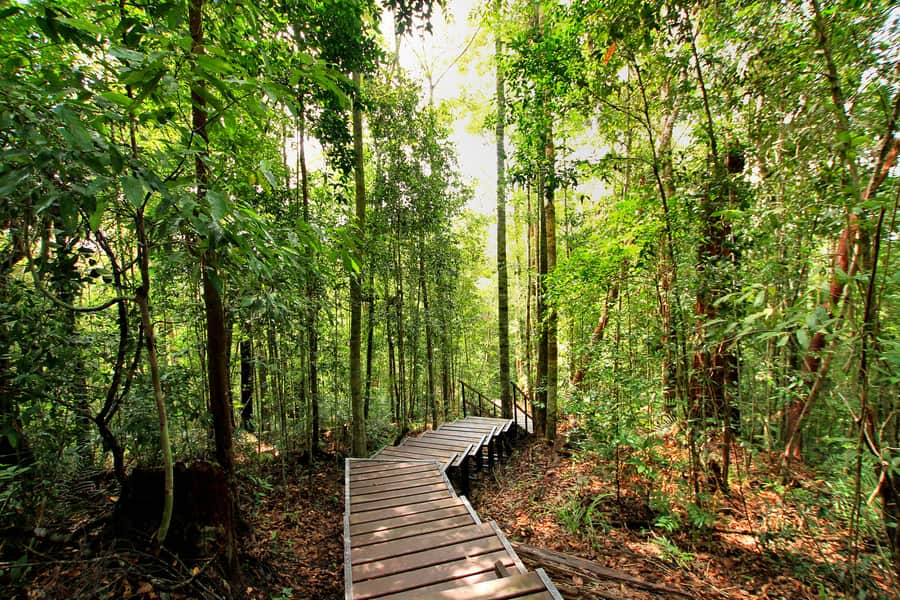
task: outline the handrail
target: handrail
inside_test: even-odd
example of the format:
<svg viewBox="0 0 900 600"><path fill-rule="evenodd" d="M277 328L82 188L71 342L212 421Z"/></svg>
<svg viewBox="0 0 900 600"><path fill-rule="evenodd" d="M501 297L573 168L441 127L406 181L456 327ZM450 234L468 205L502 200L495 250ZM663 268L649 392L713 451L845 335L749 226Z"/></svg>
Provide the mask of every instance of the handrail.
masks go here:
<svg viewBox="0 0 900 600"><path fill-rule="evenodd" d="M528 394L523 391L516 383L517 382L511 380L510 382L512 386L513 394L513 401L514 419L516 419L516 424L518 424L517 419L517 413L521 410L523 414L523 427L527 432L528 420L530 417L534 423L533 412L533 401L532 404L532 411L529 415L528 408ZM523 398L523 407L519 407L516 396L517 392Z"/></svg>
<svg viewBox="0 0 900 600"><path fill-rule="evenodd" d="M496 416L496 412L497 408L496 404L475 388L460 379L458 380L462 387L463 405L463 415L467 417L466 410L467 403L474 411L477 407L478 416L484 416L484 403L485 399L492 408L492 416ZM466 396L466 388L478 396L478 402L477 406L469 399Z"/></svg>

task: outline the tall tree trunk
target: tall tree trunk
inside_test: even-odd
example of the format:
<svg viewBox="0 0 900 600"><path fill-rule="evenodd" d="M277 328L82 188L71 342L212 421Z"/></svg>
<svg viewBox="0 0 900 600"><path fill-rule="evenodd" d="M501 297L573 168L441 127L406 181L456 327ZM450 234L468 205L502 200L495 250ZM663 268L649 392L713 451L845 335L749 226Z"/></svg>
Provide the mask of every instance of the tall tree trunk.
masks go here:
<svg viewBox="0 0 900 600"><path fill-rule="evenodd" d="M0 465L6 464L19 465L31 462L33 457L19 417L18 395L15 390L15 375L10 357L6 349L11 347L12 343L7 319L0 319L0 360L0 426L9 433L0 439ZM14 267L26 257L24 236L13 230L11 244L0 262L0 302L7 303L8 294L9 277Z"/></svg>
<svg viewBox="0 0 900 600"><path fill-rule="evenodd" d="M558 318L556 307L551 303L546 304L546 359L547 363L546 372L546 382L545 439L550 440L555 439L557 419L558 365L558 346L557 342ZM545 185L544 212L546 255L546 261L545 278L549 278L556 266L556 226L555 205L554 201L556 184L555 172L555 150L551 131L548 125L547 140L545 147L545 158L549 176ZM548 294L545 286L543 293Z"/></svg>
<svg viewBox="0 0 900 600"><path fill-rule="evenodd" d="M533 359L533 344L532 340L534 329L533 325L536 290L535 277L538 271L538 262L534 248L537 237L531 200L531 184L526 182L526 287L524 335L525 385L526 393L534 398L533 371L532 367Z"/></svg>
<svg viewBox="0 0 900 600"><path fill-rule="evenodd" d="M392 319L387 318L385 324L385 332L388 349L388 360L389 382L393 420L402 430L400 403L400 394L397 385L397 372L394 348L394 343L391 324ZM386 311L390 311L390 306L386 306Z"/></svg>
<svg viewBox="0 0 900 600"><path fill-rule="evenodd" d="M366 427L361 380L361 364L362 272L350 273L350 337L349 342L350 358L351 426L351 454L356 457L367 457ZM366 197L365 192L361 95L362 91L362 78L360 72L354 72L353 79L356 95L353 100L352 121L354 150L355 196L355 211L357 235L356 248L356 263L362 270L365 248L365 225Z"/></svg>
<svg viewBox="0 0 900 600"><path fill-rule="evenodd" d="M146 232L143 206L137 211L136 224L138 240L138 260L141 277L141 284L136 293L135 300L139 308L145 336L145 343L158 416L160 432L160 446L163 458L164 486L163 507L160 525L155 535L154 542L159 547L165 542L172 517L174 504L174 469L164 394L162 389L153 322L149 310L150 275L149 264L149 244Z"/></svg>
<svg viewBox="0 0 900 600"><path fill-rule="evenodd" d="M254 432L253 415L253 407L254 373L251 330L249 326L247 326L244 333L246 337L239 342L240 368L241 406L241 424L244 429L249 432Z"/></svg>
<svg viewBox="0 0 900 600"><path fill-rule="evenodd" d="M420 246L418 256L420 282L423 306L423 315L425 323L426 349L427 383L426 401L431 412L432 420L432 426L435 430L438 426L438 413L435 395L434 359L433 336L430 309L428 295L428 289L423 255L425 251L423 237L420 233Z"/></svg>
<svg viewBox="0 0 900 600"><path fill-rule="evenodd" d="M537 238L538 246L537 258L538 264L536 286L536 325L538 332L535 402L533 404L533 425L535 434L543 437L545 433L548 382L547 377L548 355L548 341L546 295L547 263L546 211L544 209L544 200L546 181L542 167L538 174L537 196L538 218Z"/></svg>
<svg viewBox="0 0 900 600"><path fill-rule="evenodd" d="M503 418L512 418L513 414L511 386L509 335L508 276L506 244L506 224L505 123L506 117L505 82L501 58L504 52L501 32L503 11L502 0L494 0L494 6L496 27L495 36L496 100L497 104L496 127L496 162L497 182L496 186L497 208L497 261L498 283L498 322L499 368L501 410Z"/></svg>
<svg viewBox="0 0 900 600"><path fill-rule="evenodd" d="M678 349L674 318L672 312L672 299L674 274L673 251L668 246L669 240L664 231L659 237L658 264L658 303L660 311L661 339L664 353L661 366L661 376L663 407L668 414L674 413L677 402L678 381L677 364ZM672 85L667 80L663 93L664 97L671 100L671 109L665 114L659 138L656 145L659 168L659 181L660 191L668 198L674 197L676 193L672 155L672 138L680 107L679 95L672 98Z"/></svg>
<svg viewBox="0 0 900 600"><path fill-rule="evenodd" d="M309 432L312 450L316 449L320 440L319 412L318 341L318 328L317 323L319 307L319 301L316 285L317 279L314 270L307 275L305 291L308 308L306 323L307 345L308 345L307 368L310 414ZM299 119L298 161L303 212L303 217L306 224L311 226L310 199L305 144L306 123L304 106L302 103ZM311 252L308 258L312 267L314 265L315 256Z"/></svg>
<svg viewBox="0 0 900 600"><path fill-rule="evenodd" d="M225 317L221 295L221 280L218 274L218 256L212 240L203 254L200 261L206 322L207 354L207 366L210 410L213 420L216 457L225 474L229 496L226 502L227 510L224 526L225 544L224 563L230 579L236 583L240 582L241 576L235 533L235 525L238 513L237 489L234 474L232 443L233 412L228 391L229 381L226 359L226 336ZM195 156L195 169L197 189L197 203L201 206L206 205L209 175L206 163L209 157L206 108L203 78L196 74L191 82L192 124L194 134L200 141L200 147ZM195 57L204 53L203 24L203 0L189 0L189 28L192 41L191 52Z"/></svg>
<svg viewBox="0 0 900 600"><path fill-rule="evenodd" d="M367 295L367 333L366 356L364 401L364 415L367 420L369 417L370 406L371 400L372 378L375 321L374 314L375 303L374 288L374 266L370 264L369 285Z"/></svg>

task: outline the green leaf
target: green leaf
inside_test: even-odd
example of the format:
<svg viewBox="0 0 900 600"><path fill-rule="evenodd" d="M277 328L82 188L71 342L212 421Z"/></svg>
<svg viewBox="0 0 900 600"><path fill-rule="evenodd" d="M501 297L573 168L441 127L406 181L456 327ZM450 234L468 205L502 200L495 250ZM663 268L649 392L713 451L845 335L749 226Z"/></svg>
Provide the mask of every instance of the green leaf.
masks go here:
<svg viewBox="0 0 900 600"><path fill-rule="evenodd" d="M217 223L221 222L227 212L227 201L224 195L214 190L209 190L207 193L207 198L209 202L211 218Z"/></svg>
<svg viewBox="0 0 900 600"><path fill-rule="evenodd" d="M92 230L96 230L99 228L102 218L104 212L106 207L106 202L98 200L95 208L91 213L89 217L89 224Z"/></svg>
<svg viewBox="0 0 900 600"><path fill-rule="evenodd" d="M99 94L99 96L110 102L120 106L128 111L133 104L133 101L125 95L117 92L110 91Z"/></svg>
<svg viewBox="0 0 900 600"><path fill-rule="evenodd" d="M233 72L233 67L224 60L206 54L202 54L195 57L199 66L208 73L217 73L224 74Z"/></svg>
<svg viewBox="0 0 900 600"><path fill-rule="evenodd" d="M25 169L18 169L9 171L0 175L0 196L9 196L16 190L20 183L28 178L29 174L29 170Z"/></svg>
<svg viewBox="0 0 900 600"><path fill-rule="evenodd" d="M810 340L808 333L806 329L801 328L797 330L796 334L800 347L804 350L808 349Z"/></svg>
<svg viewBox="0 0 900 600"><path fill-rule="evenodd" d="M266 180L273 189L277 188L278 184L277 180L274 175L269 168L269 162L264 160L259 163L259 167L260 171Z"/></svg>
<svg viewBox="0 0 900 600"><path fill-rule="evenodd" d="M124 175L121 179L122 186L127 200L137 209L139 209L143 206L144 200L144 191L142 182L136 178L130 175Z"/></svg>
<svg viewBox="0 0 900 600"><path fill-rule="evenodd" d="M140 62L146 58L144 54L130 49L118 46L115 46L110 49L109 53L116 58L124 62L125 61Z"/></svg>
<svg viewBox="0 0 900 600"><path fill-rule="evenodd" d="M96 36L102 35L102 30L100 27L89 21L81 19L65 17L56 17L55 20L86 33Z"/></svg>

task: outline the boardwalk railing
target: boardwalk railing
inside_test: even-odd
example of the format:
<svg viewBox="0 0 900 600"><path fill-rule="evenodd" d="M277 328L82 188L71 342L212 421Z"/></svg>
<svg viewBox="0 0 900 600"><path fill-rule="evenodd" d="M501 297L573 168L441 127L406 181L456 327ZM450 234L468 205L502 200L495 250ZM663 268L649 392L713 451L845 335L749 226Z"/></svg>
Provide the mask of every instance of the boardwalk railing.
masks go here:
<svg viewBox="0 0 900 600"><path fill-rule="evenodd" d="M471 415L475 416L494 417L501 417L502 409L499 401L490 398L462 380L459 380L462 393L462 408L464 417ZM529 403L529 396L512 380L511 385L513 397L513 421L516 426L527 433L533 433L533 403Z"/></svg>

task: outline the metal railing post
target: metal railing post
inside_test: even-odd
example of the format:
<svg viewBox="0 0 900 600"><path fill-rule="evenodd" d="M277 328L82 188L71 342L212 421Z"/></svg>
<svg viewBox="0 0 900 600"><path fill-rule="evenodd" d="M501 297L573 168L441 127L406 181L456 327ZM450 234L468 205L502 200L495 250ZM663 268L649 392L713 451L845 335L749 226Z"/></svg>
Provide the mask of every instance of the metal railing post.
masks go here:
<svg viewBox="0 0 900 600"><path fill-rule="evenodd" d="M466 401L465 384L460 380L462 395L462 401L463 417L467 417Z"/></svg>
<svg viewBox="0 0 900 600"><path fill-rule="evenodd" d="M515 385L512 385L513 408L514 418L514 427L518 427L517 417L518 413L517 401L516 392L517 394Z"/></svg>

